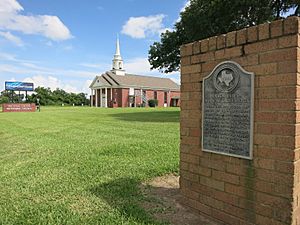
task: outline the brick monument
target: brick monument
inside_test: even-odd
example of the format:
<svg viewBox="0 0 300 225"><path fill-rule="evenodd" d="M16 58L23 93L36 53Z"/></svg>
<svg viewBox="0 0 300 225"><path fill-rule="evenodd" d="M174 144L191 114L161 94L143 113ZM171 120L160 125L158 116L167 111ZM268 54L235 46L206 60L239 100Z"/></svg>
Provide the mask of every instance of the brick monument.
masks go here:
<svg viewBox="0 0 300 225"><path fill-rule="evenodd" d="M247 28L181 46L181 104L180 187L183 198L183 203L201 214L213 219L221 224L251 224L272 225L287 224L300 225L300 219L300 73L300 40L299 33L300 25L298 17L289 18ZM235 101L247 102L248 111L244 111L244 106L235 102L235 106L245 114L248 122L242 123L240 113L233 115L235 111L230 102L222 108L213 101L221 97L225 99L231 98ZM253 83L245 86L244 75L240 71L253 77ZM228 117L223 120L227 123L223 126L219 120L223 115L219 109L227 110ZM245 100L233 97L239 88L241 95L246 95ZM234 122L238 131L231 130ZM209 103L215 107L211 111ZM244 130L237 125L245 126ZM240 89L244 86L249 89ZM232 76L238 73L238 77Z"/></svg>

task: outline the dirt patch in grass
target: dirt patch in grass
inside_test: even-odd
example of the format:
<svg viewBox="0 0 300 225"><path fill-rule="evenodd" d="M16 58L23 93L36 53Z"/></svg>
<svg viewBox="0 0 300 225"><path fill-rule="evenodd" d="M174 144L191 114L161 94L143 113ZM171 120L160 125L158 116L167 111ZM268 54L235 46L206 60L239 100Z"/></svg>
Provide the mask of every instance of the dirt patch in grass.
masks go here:
<svg viewBox="0 0 300 225"><path fill-rule="evenodd" d="M173 174L169 174L169 175L158 177L148 182L142 184L141 187L142 192L145 197L145 201L143 201L142 205L144 209L154 216L158 221L163 221L175 225L218 225L209 219L202 216L194 212L181 204L181 196L179 192L179 176Z"/></svg>

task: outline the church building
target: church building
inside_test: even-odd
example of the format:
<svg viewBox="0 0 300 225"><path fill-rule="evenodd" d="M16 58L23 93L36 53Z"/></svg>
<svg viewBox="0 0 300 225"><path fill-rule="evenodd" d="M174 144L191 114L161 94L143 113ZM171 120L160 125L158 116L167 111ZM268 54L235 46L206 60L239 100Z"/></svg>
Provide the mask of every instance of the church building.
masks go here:
<svg viewBox="0 0 300 225"><path fill-rule="evenodd" d="M133 107L148 106L148 100L153 99L158 100L158 107L180 106L180 86L170 79L168 78L163 78L132 74L126 72L123 66L123 61L120 52L119 40L117 38L116 51L113 60L112 70L106 72L101 75L95 77L90 86L91 92L91 107Z"/></svg>

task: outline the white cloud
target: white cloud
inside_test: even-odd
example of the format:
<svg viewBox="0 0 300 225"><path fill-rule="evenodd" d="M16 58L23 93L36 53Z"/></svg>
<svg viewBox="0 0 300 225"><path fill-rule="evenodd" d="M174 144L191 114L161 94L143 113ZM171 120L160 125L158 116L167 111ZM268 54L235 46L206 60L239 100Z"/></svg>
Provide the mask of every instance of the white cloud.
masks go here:
<svg viewBox="0 0 300 225"><path fill-rule="evenodd" d="M76 87L69 84L66 84L61 88L67 92L72 93L77 93L82 92L76 88Z"/></svg>
<svg viewBox="0 0 300 225"><path fill-rule="evenodd" d="M134 58L132 59L131 59L126 62L124 62L124 67L127 73L138 74L142 75L145 74L152 74L156 72L151 70L150 64L147 58Z"/></svg>
<svg viewBox="0 0 300 225"><path fill-rule="evenodd" d="M74 77L85 78L94 78L98 73L99 75L99 71L95 72L86 71L76 70L59 70L55 73L58 74L60 74L64 76Z"/></svg>
<svg viewBox="0 0 300 225"><path fill-rule="evenodd" d="M152 36L150 35L160 34L163 30L164 32L165 28L162 22L165 17L165 15L161 14L157 15L154 15L146 17L130 17L128 21L123 25L122 30L121 32L133 38L146 38L146 36Z"/></svg>
<svg viewBox="0 0 300 225"><path fill-rule="evenodd" d="M11 78L5 81L18 81L13 77Z"/></svg>
<svg viewBox="0 0 300 225"><path fill-rule="evenodd" d="M11 62L18 63L33 63L31 64L35 63L36 64L40 62L31 60L20 59L18 58L14 55L10 53L1 52L0 55L0 59L3 61L7 61L11 63Z"/></svg>
<svg viewBox="0 0 300 225"><path fill-rule="evenodd" d="M35 87L40 86L49 87L53 90L57 88L61 88L69 92L79 93L81 92L86 93L90 93L89 86L95 76L99 74L99 70L91 71L76 69L69 70L61 68L56 68L48 67L44 66L42 62L27 60L18 58L18 56L9 53L1 52L0 55L0 91L4 89L3 85L5 80L9 80L9 77L14 77L21 81L26 81L35 83Z"/></svg>
<svg viewBox="0 0 300 225"><path fill-rule="evenodd" d="M0 73L5 73L24 74L47 74L51 75L54 74L54 70L53 70L50 68L41 67L37 65L32 62L28 61L15 59L13 62L14 63L0 64ZM1 59L1 55L0 57Z"/></svg>
<svg viewBox="0 0 300 225"><path fill-rule="evenodd" d="M93 78L96 74L99 74L99 71L74 70L68 70L60 68L44 67L37 64L41 64L42 63L27 60L23 60L19 59L14 56L7 54L3 54L3 56L0 52L0 59L3 59L8 61L8 63L4 64L0 64L0 75L9 73L14 74L33 74L31 75L41 74L44 76L48 76L57 75L65 77L89 78L89 79Z"/></svg>
<svg viewBox="0 0 300 225"><path fill-rule="evenodd" d="M4 32L0 31L0 36L4 37L7 40L18 46L22 46L24 45L22 40L18 37L14 35L9 32Z"/></svg>
<svg viewBox="0 0 300 225"><path fill-rule="evenodd" d="M79 93L83 92L88 94L89 92L89 86L92 81L93 80L87 80L81 85L73 85L79 83L78 81L74 80L63 81L54 76L50 76L36 75L37 76L28 77L24 79L23 78L23 82L33 82L35 87L41 86L39 87L45 87L45 88L49 87L52 91L58 88L65 90L66 92Z"/></svg>
<svg viewBox="0 0 300 225"><path fill-rule="evenodd" d="M151 70L151 66L147 58L139 57L137 58L129 59L129 60L124 62L124 67L127 73L133 74L144 75L148 75L161 77L172 76L176 77L180 75L179 74L178 72L174 72L167 74L163 74L161 73L157 70Z"/></svg>
<svg viewBox="0 0 300 225"><path fill-rule="evenodd" d="M106 71L111 69L111 64L105 63L91 63L87 62L89 63L80 63L79 65L87 68L96 69L100 72Z"/></svg>
<svg viewBox="0 0 300 225"><path fill-rule="evenodd" d="M23 7L15 0L1 0L0 3L0 11L1 15L3 13L14 13L15 11L19 11L23 10Z"/></svg>
<svg viewBox="0 0 300 225"><path fill-rule="evenodd" d="M37 34L42 35L52 40L58 41L65 40L72 38L72 36L69 30L57 16L43 15L22 15L21 12L24 11L23 7L15 0L0 0L0 29L3 30L19 31L28 34Z"/></svg>
<svg viewBox="0 0 300 225"><path fill-rule="evenodd" d="M134 58L125 63L124 67L127 73L131 74L144 75L149 76L153 76L165 78L169 78L171 79L178 84L180 84L180 73L178 72L174 72L167 74L163 74L159 72L156 70L152 70L150 69L151 67L149 62L147 58Z"/></svg>
<svg viewBox="0 0 300 225"><path fill-rule="evenodd" d="M1 54L0 52L0 59L10 61L16 61L16 59L14 55L7 53L2 52Z"/></svg>
<svg viewBox="0 0 300 225"><path fill-rule="evenodd" d="M64 46L63 49L63 50L68 51L69 51L73 50L73 46L71 45L66 45L68 46Z"/></svg>
<svg viewBox="0 0 300 225"><path fill-rule="evenodd" d="M40 70L45 69L41 67L40 67L33 63L25 62L21 62L20 64L28 68L30 68Z"/></svg>
<svg viewBox="0 0 300 225"><path fill-rule="evenodd" d="M91 63L80 63L81 66L91 68L100 68L103 66L101 64Z"/></svg>
<svg viewBox="0 0 300 225"><path fill-rule="evenodd" d="M184 5L181 9L180 12L186 11L185 10L189 5L190 7L190 0L187 0Z"/></svg>
<svg viewBox="0 0 300 225"><path fill-rule="evenodd" d="M186 0L183 6L180 10L180 13L184 12L186 8L190 6L190 0ZM181 19L180 15L175 22L175 23L180 21Z"/></svg>
<svg viewBox="0 0 300 225"><path fill-rule="evenodd" d="M15 65L5 64L0 64L0 73L6 74L7 73L22 74L24 71L26 74L27 70L22 69L19 67L13 66Z"/></svg>
<svg viewBox="0 0 300 225"><path fill-rule="evenodd" d="M85 93L90 94L90 92L91 92L89 87L93 80L86 80L82 87L82 91L81 92Z"/></svg>
<svg viewBox="0 0 300 225"><path fill-rule="evenodd" d="M30 82L34 83L34 86L37 87L39 86L44 87L48 87L52 90L56 90L55 89L62 86L61 82L58 78L51 76L46 76L38 75L36 76L28 77L23 80L25 82Z"/></svg>
<svg viewBox="0 0 300 225"><path fill-rule="evenodd" d="M46 45L50 47L54 45L53 44L51 41L47 41L46 44Z"/></svg>

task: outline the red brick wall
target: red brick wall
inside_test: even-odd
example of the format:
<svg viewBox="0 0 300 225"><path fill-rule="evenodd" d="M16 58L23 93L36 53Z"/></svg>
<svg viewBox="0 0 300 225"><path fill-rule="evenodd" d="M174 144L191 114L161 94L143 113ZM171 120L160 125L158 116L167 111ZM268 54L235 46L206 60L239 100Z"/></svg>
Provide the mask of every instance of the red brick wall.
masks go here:
<svg viewBox="0 0 300 225"><path fill-rule="evenodd" d="M164 105L164 91L157 91L157 97L158 103L158 107L163 107Z"/></svg>
<svg viewBox="0 0 300 225"><path fill-rule="evenodd" d="M128 107L129 93L129 89L127 88L116 88L112 90L113 102L115 98L117 103L118 107ZM164 106L164 91L159 90L161 91L157 91L158 103L159 108ZM154 99L154 91L152 90L146 90L146 95L148 100L150 99ZM108 107L112 107L111 100L111 92L110 88L107 89L108 101ZM175 92L171 91L170 93L171 97L176 97L180 96L180 92ZM141 103L141 99L140 95L137 95L135 101L137 105ZM98 89L98 105L100 108L100 89ZM93 94L93 105L95 106L96 97ZM168 97L169 101L172 98ZM135 89L139 91L141 90L139 89ZM181 104L179 103L178 107ZM104 91L103 89L103 93L104 95Z"/></svg>
<svg viewBox="0 0 300 225"><path fill-rule="evenodd" d="M111 95L111 88L108 88L107 91L107 97L108 103L108 107L112 107L112 100L111 99L113 98L110 98L114 95Z"/></svg>
<svg viewBox="0 0 300 225"><path fill-rule="evenodd" d="M164 95L165 91L161 90L157 90L158 107L164 107ZM180 97L180 91L170 91L170 94L167 90L166 92L168 93L168 105L170 105L171 101L171 97ZM146 95L148 100L150 99L154 99L154 91L152 90L147 90L147 91ZM178 105L179 107L180 105L180 99Z"/></svg>
<svg viewBox="0 0 300 225"><path fill-rule="evenodd" d="M114 95L113 93L114 97L116 100L118 107L122 107L122 89L113 89L114 93Z"/></svg>
<svg viewBox="0 0 300 225"><path fill-rule="evenodd" d="M146 94L147 100L154 99L154 91L152 90L146 90ZM161 100L161 96L160 91L157 91L157 97L158 103L158 107L162 107L163 105L163 97ZM159 98L160 96L160 100Z"/></svg>
<svg viewBox="0 0 300 225"><path fill-rule="evenodd" d="M224 224L295 224L300 224L300 127L300 94L299 57L299 21L295 16L290 18L256 26L181 46L181 116L180 173L180 188L184 198L183 202L190 207ZM255 73L254 131L253 160L248 160L201 151L201 113L202 79L210 73L217 64L227 60L236 61L246 70Z"/></svg>
<svg viewBox="0 0 300 225"><path fill-rule="evenodd" d="M118 105L118 107L128 107L129 94L129 90L128 88L125 88L121 89L113 89L113 98L116 98ZM157 90L158 107L163 107L164 105L164 91L159 90L158 92ZM147 100L152 99L154 99L154 91L152 90L146 90L146 94ZM171 91L170 93L171 97L176 96L176 97L180 96L180 92L175 92ZM136 100L135 101L137 105L141 103L141 99L140 96L136 96ZM110 101L110 89L108 89L108 95ZM178 107L180 105L180 101L179 100L179 104ZM170 101L170 96L169 99Z"/></svg>
<svg viewBox="0 0 300 225"><path fill-rule="evenodd" d="M122 90L122 107L128 107L129 105L129 88L120 89Z"/></svg>
<svg viewBox="0 0 300 225"><path fill-rule="evenodd" d="M151 90L146 90L146 94L147 100L152 99L154 99L154 92Z"/></svg>

